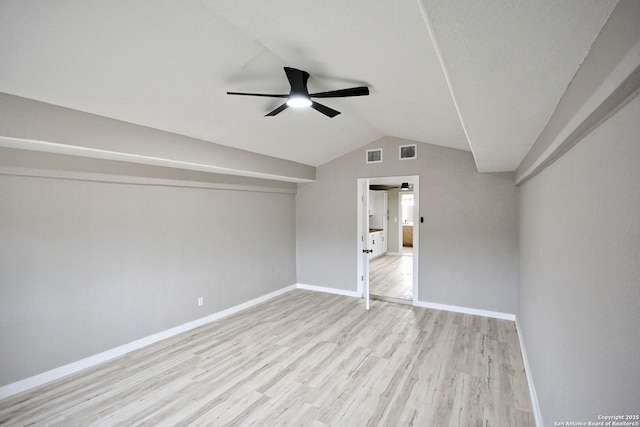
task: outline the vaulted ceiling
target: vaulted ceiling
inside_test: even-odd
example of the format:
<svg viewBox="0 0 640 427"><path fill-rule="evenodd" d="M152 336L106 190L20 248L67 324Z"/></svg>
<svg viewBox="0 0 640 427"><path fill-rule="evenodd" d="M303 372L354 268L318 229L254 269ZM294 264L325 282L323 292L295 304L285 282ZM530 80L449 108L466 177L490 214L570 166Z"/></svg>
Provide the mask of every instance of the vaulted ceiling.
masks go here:
<svg viewBox="0 0 640 427"><path fill-rule="evenodd" d="M538 137L618 0L396 0L270 0L136 0L89 2L81 0L0 0L0 92L24 97L289 160L317 166L386 135L471 151L481 172L514 171ZM226 91L287 93L290 88L282 68L287 65L310 72L309 91L324 91L362 85L370 86L371 96L322 100L343 114L331 119L313 110L287 110L275 117L262 117L281 103L279 99L227 96Z"/></svg>

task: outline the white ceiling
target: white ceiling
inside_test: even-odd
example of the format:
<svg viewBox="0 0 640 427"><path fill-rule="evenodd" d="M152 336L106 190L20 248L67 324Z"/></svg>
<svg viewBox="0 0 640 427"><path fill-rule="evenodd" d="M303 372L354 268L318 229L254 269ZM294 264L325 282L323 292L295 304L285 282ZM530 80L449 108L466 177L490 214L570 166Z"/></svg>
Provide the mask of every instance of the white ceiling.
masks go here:
<svg viewBox="0 0 640 427"><path fill-rule="evenodd" d="M518 166L547 123L555 108L616 4L618 0L457 0L452 2L429 0L420 0L424 6L425 15L433 36L479 171L484 172L512 171Z"/></svg>
<svg viewBox="0 0 640 427"><path fill-rule="evenodd" d="M618 0L461 0L454 2L442 0L270 0L136 0L89 2L81 0L0 0L0 91L302 163L317 166L386 135L472 151L480 171L514 171L536 139ZM290 66L310 72L309 89L314 92L368 84L371 96L322 100L326 105L343 112L332 120L313 110L287 110L275 117L262 117L281 103L279 99L227 96L226 90L286 94L289 88L282 66Z"/></svg>

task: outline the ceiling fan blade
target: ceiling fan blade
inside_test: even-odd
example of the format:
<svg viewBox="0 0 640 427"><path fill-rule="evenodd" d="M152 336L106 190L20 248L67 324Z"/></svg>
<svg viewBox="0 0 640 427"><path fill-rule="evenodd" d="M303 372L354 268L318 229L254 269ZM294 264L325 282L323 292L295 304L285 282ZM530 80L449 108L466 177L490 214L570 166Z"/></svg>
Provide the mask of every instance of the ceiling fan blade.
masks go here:
<svg viewBox="0 0 640 427"><path fill-rule="evenodd" d="M310 75L305 71L290 67L284 67L285 73L290 84L290 92L288 95L282 94L269 94L257 93L235 92L227 92L228 95L236 95L266 97L277 98L287 98L286 102L264 116L273 117L288 108L287 101L293 107L307 107L309 100L311 103L311 107L317 111L331 118L332 118L342 113L324 105L310 100L311 97L320 98L331 98L361 96L369 95L369 90L367 86L356 87L315 93L310 95L308 91L307 84Z"/></svg>
<svg viewBox="0 0 640 427"><path fill-rule="evenodd" d="M320 98L346 97L360 96L364 96L369 95L369 89L365 85L360 87L356 87L344 89L330 91L317 93L308 95L311 97Z"/></svg>
<svg viewBox="0 0 640 427"><path fill-rule="evenodd" d="M288 108L288 105L285 103L283 104L269 113L265 115L265 117L270 116L274 116L278 114Z"/></svg>
<svg viewBox="0 0 640 427"><path fill-rule="evenodd" d="M310 74L304 71L289 67L284 67L285 72L289 81L291 88L291 95L302 95L308 97L307 82Z"/></svg>
<svg viewBox="0 0 640 427"><path fill-rule="evenodd" d="M289 96L290 95L274 94L268 94L252 93L232 92L227 92L228 95L235 95L252 96L267 97L284 98L288 98Z"/></svg>
<svg viewBox="0 0 640 427"><path fill-rule="evenodd" d="M324 105L312 101L312 103L311 107L323 114L331 118L335 117L341 113Z"/></svg>

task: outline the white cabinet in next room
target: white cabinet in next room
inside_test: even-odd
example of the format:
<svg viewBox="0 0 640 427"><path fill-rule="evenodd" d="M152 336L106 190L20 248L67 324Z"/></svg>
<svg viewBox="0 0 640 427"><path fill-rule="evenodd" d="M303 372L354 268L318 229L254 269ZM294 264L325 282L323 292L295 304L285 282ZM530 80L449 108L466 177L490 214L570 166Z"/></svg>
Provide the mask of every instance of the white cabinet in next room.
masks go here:
<svg viewBox="0 0 640 427"><path fill-rule="evenodd" d="M388 218L388 191L369 191L369 222L370 228L386 230Z"/></svg>
<svg viewBox="0 0 640 427"><path fill-rule="evenodd" d="M368 248L373 251L368 254L369 260L385 254L387 251L386 234L386 230L379 230L377 231L373 231L369 233L369 244Z"/></svg>

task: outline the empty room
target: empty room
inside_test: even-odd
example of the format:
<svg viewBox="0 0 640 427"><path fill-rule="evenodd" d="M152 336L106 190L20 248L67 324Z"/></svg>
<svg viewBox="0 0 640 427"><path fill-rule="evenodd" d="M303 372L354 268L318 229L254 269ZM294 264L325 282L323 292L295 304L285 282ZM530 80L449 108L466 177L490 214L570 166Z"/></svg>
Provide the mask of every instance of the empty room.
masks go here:
<svg viewBox="0 0 640 427"><path fill-rule="evenodd" d="M257 1L210 0L162 1L0 0L0 426L210 425L215 426L640 426L640 2L635 0L400 0Z"/></svg>

